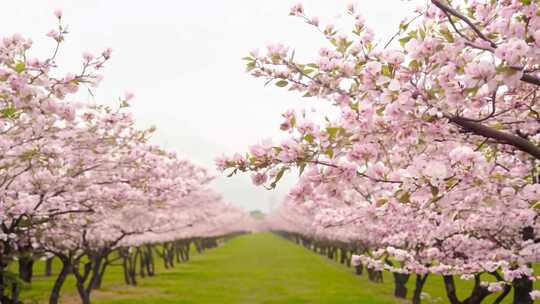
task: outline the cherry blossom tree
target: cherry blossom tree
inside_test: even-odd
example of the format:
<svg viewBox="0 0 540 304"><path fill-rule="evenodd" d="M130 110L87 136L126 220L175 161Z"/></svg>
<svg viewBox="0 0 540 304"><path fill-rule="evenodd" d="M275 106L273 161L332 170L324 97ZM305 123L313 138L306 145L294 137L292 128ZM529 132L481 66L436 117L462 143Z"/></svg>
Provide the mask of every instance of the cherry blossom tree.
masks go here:
<svg viewBox="0 0 540 304"><path fill-rule="evenodd" d="M82 86L95 87L102 78L98 73L111 56L111 50L107 49L97 56L89 53L83 53L81 72L58 77L56 57L67 33L62 23L62 12L55 11L58 27L47 34L56 44L53 55L45 60L29 58L31 40L15 35L3 39L0 44L0 129L0 266L0 303L19 303L19 284L7 267L12 261L19 260L21 278L30 280L33 260L42 257L58 259L63 264L52 288L49 303L58 303L61 289L68 275L73 275L82 303L90 303L92 290L100 287L103 276L116 251L120 254L136 240L154 244L170 242L200 237L216 239L225 235L250 230L245 212L227 204L207 186L213 177L206 169L148 142L154 128L142 130L135 127L135 122L128 110L132 94L128 93L120 99L117 108L78 101L77 93ZM182 244L182 252L189 257L189 242Z"/></svg>
<svg viewBox="0 0 540 304"><path fill-rule="evenodd" d="M415 16L401 22L398 33L388 41L377 41L362 15L351 5L347 9L354 25L351 34L339 31L331 24L323 26L318 18L307 15L301 5L294 6L290 12L322 33L329 43L319 50L319 57L306 63L300 62L288 48L280 44L270 45L264 53L255 51L245 58L250 74L308 97L315 97L334 106L338 115L327 115L322 122L310 112L287 111L280 127L288 135L280 144L264 143L251 146L247 155L238 154L216 160L218 167L232 172L251 171L254 184L265 184L273 188L285 172L297 168L303 176L290 193L291 200L302 202L322 193L329 200L345 201L358 210L343 218L327 219L357 228L376 227L371 233L382 240L372 256L364 256L361 261L374 267L423 275L434 273L444 275L449 300L453 303L481 303L491 292L500 291L503 298L513 286L515 303L530 303L539 293L532 290L532 281L536 279L531 265L538 261L538 223L537 218L538 184L537 161L539 157L537 88L540 84L538 73L538 49L540 26L537 4L532 1L432 1L417 9ZM457 299L453 278L456 274L476 281L470 296L464 300ZM343 194L355 190L360 197L349 203ZM496 277L496 283L484 283L480 277L487 274ZM400 262L400 266L385 264L390 257ZM365 211L371 209L376 213L368 218ZM366 221L381 225L365 225Z"/></svg>

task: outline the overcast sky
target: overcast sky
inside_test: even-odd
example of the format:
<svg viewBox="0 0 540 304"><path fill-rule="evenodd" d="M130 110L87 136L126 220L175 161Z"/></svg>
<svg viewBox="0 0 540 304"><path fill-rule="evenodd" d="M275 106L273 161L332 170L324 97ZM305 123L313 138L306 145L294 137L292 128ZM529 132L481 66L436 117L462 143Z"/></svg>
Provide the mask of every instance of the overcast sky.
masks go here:
<svg viewBox="0 0 540 304"><path fill-rule="evenodd" d="M3 35L19 33L34 40L33 54L42 58L49 56L54 46L44 34L57 25L52 12L58 8L64 11L64 23L69 25L70 33L59 54L62 71L79 71L82 51L99 52L108 46L114 49L113 57L104 72L105 79L99 88L93 92L97 103L112 103L126 90L135 93L132 109L141 128L156 125L157 131L153 141L203 165L214 168L214 158L223 153L228 154L245 151L249 145L266 138L279 138L280 114L290 108L312 107L303 98L274 86L263 87L263 81L247 75L241 58L254 48L262 48L270 43L281 42L296 50L296 58L311 59L324 42L320 34L299 19L288 16L289 8L298 1L280 0L194 1L62 0L19 0L2 2L0 21ZM268 210L270 206L277 205L294 181L295 176L289 176L274 192L252 186L248 174L231 178L219 177L213 184L230 201L249 210L257 209ZM414 6L410 1L390 0L359 0L355 1L379 39L385 40L396 32L400 20L412 14ZM344 12L349 1L307 0L302 2L308 14L319 16L322 24L333 22Z"/></svg>

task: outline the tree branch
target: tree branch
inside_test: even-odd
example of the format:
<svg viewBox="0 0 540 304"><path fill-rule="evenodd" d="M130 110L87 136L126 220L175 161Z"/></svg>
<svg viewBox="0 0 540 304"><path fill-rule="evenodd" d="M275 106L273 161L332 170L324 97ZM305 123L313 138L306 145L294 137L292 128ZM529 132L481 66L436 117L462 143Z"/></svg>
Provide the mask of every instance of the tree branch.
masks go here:
<svg viewBox="0 0 540 304"><path fill-rule="evenodd" d="M468 131L476 135L483 136L483 137L497 140L505 144L513 146L519 150L529 154L537 159L540 159L540 148L534 144L523 138L509 133L500 131L489 127L477 122L474 122L462 117L445 114L445 116L450 122L455 124L459 126L466 131Z"/></svg>

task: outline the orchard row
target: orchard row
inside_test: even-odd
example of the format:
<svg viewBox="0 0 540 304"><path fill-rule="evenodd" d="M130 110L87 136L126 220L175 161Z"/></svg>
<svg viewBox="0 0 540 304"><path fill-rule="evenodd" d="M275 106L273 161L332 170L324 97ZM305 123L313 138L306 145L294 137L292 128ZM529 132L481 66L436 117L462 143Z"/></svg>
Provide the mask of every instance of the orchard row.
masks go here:
<svg viewBox="0 0 540 304"><path fill-rule="evenodd" d="M351 31L338 31L335 27L307 14L301 5L295 5L289 14L299 18L324 36L328 42L313 60L302 61L283 44L270 45L263 51L253 51L245 58L249 74L304 97L312 103L323 102L333 107L336 114L326 112L290 110L283 114L283 140L277 143L267 141L251 146L248 153L221 157L216 161L219 168L229 173L250 172L254 184L273 188L287 171L299 172L300 179L278 211L269 217L270 229L288 232L311 241L342 244L354 252L353 262L372 271L388 270L396 274L415 275L420 290L427 274L443 275L449 303L484 303L489 299L499 303L512 292L514 303L531 303L540 296L532 284L538 277L532 266L540 261L540 228L539 221L540 183L540 105L538 101L540 81L540 11L537 1L514 0L494 1L479 0L453 1L432 0L416 9L413 16L401 22L398 33L387 41L376 37L354 5L346 8L352 24ZM456 277L475 281L467 298L460 299L454 281ZM420 302L420 292L415 293L413 303Z"/></svg>
<svg viewBox="0 0 540 304"><path fill-rule="evenodd" d="M55 41L56 47L51 57L46 59L31 58L28 53L33 42L17 34L0 40L0 303L19 303L21 281L31 281L33 260L55 258L63 264L50 295L50 304L58 303L61 289L67 276L73 274L82 303L89 303L92 290L100 287L103 275L112 258L121 257L126 265L139 259L147 269L148 274L152 274L152 252L159 252L168 265L172 265L174 256L188 258L190 241L202 242L243 230L250 219L244 212L226 203L208 184L213 178L206 169L148 142L154 129L139 130L134 126L135 122L128 110L132 94L126 94L115 107L78 102L78 92L84 87L93 88L102 79L99 73L111 56L110 48L97 55L84 52L80 72L61 75L57 68L56 57L67 32L62 24L62 14L57 10L58 27L46 34ZM125 268L127 283L135 284L132 265ZM10 265L17 260L20 272L12 274Z"/></svg>

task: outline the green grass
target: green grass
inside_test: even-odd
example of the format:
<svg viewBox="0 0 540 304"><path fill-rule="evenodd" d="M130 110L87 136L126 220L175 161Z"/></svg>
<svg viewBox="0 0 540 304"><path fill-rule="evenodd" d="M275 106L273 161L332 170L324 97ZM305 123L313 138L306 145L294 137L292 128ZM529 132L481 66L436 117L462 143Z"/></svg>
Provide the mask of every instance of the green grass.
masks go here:
<svg viewBox="0 0 540 304"><path fill-rule="evenodd" d="M139 279L139 287L124 286L122 270L119 266L110 267L103 282L103 289L95 292L92 297L94 303L134 304L141 303L224 303L269 303L330 303L334 304L347 303L403 303L392 296L393 282L391 274L385 272L383 284L376 284L368 281L365 275L359 277L352 274L353 270L345 267L272 234L264 233L241 236L231 240L221 247L198 254L193 254L191 261L181 264L170 270L165 270L161 264L161 260L156 259L157 275L151 278ZM22 299L27 303L37 302L44 303L51 287L53 278L45 278L37 275L32 286L23 292ZM441 277L431 276L426 283L425 290L432 298L439 299L436 303L447 303ZM64 287L62 303L79 303L71 277ZM473 282L457 281L457 285L460 295L465 296ZM414 278L409 279L409 296L413 292ZM43 267L42 263L38 263L35 272L41 275Z"/></svg>
<svg viewBox="0 0 540 304"><path fill-rule="evenodd" d="M157 259L157 275L152 278L140 279L138 287L126 287L123 283L121 267L111 267L106 274L103 290L93 293L93 303L158 303L162 304L173 303L322 303L396 303L385 286L368 283L364 277L360 278L351 274L351 270L310 252L299 246L268 233L241 236L231 240L221 247L207 251L200 255L194 254L190 262L177 265L173 270L164 270ZM31 288L23 292L22 300L45 301L53 279L36 276ZM63 303L77 303L73 278L65 284ZM38 263L35 270L37 274L42 274L42 263Z"/></svg>

